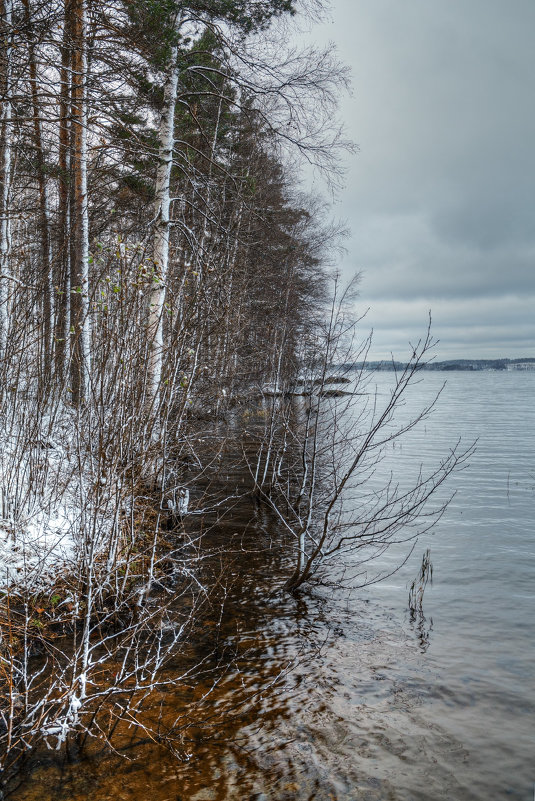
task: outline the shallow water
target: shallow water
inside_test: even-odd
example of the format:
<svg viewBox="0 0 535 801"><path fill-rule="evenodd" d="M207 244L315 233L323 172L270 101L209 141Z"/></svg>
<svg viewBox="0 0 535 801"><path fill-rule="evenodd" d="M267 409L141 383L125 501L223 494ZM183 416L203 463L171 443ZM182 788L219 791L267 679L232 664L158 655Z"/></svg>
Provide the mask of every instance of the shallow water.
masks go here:
<svg viewBox="0 0 535 801"><path fill-rule="evenodd" d="M419 543L404 568L386 581L352 594L320 590L300 600L272 593L273 577L281 572L280 554L267 550L275 524L261 511L243 507L230 526L244 549L227 568L230 586L219 649L220 664L228 663L228 673L205 702L206 722L181 745L182 763L155 743L135 744L135 732L123 734L121 755L94 752L82 760L59 765L53 752L45 756L12 798L101 801L107 798L158 801L287 800L416 799L532 799L535 776L535 653L535 533L535 373L451 373L434 415L388 454L384 469L434 459L461 435L480 439L469 469L451 478L457 494L435 531ZM187 689L179 686L157 696L147 713L168 723L185 705L210 691L211 676ZM434 586L426 588L421 629L407 616L407 585L416 575L424 548L430 547L434 571ZM440 387L445 375L427 372L407 400L403 414L410 414ZM383 557L379 568L386 571L403 557L407 546L398 546ZM377 374L378 392L385 393L392 374ZM208 619L202 648L211 649L214 635Z"/></svg>
<svg viewBox="0 0 535 801"><path fill-rule="evenodd" d="M451 373L432 419L403 446L405 456L418 451L424 460L444 447L458 433L468 438L478 437L477 449L470 461L469 469L452 477L451 483L457 494L433 535L426 540L431 549L435 580L433 587L425 592L424 611L434 621L424 665L432 675L422 713L427 721L436 720L446 736L458 739L467 756L455 770L462 784L455 798L532 798L535 775L535 733L533 725L535 706L535 436L535 373ZM406 592L403 578L411 573L411 564L392 581L373 587L373 598L394 611ZM441 381L441 374L426 374L415 396L433 391ZM440 751L435 757L450 770L454 769Z"/></svg>

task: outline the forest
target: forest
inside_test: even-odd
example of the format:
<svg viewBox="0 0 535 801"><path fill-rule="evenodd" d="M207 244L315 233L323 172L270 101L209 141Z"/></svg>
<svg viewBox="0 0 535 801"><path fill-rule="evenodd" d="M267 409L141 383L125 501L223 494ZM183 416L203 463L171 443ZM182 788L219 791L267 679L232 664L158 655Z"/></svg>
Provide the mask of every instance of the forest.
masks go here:
<svg viewBox="0 0 535 801"><path fill-rule="evenodd" d="M454 448L429 475L419 475L410 489L388 482L384 492L348 509L341 504L355 474L370 476L385 444L426 417L394 425L394 410L432 346L429 334L414 348L382 409L373 401L360 412L358 430L343 417L368 382L364 368L358 372L358 392L331 389L333 365L365 360L370 339L356 345L356 320L348 314L354 286L343 289L334 269L344 227L331 221L328 204L303 190L302 174L320 173L330 190L340 181L340 155L352 149L336 120L336 101L349 79L332 50L297 49L288 28L296 13L312 18L323 12L320 0L44 0L1 0L0 133L0 565L0 771L6 784L32 748L83 748L89 737L112 743L123 722L141 721L141 709L159 684L192 678L201 667L185 659L201 611L219 580L207 581L202 569L211 552L209 528L231 511L239 490L224 479L230 462L241 463L248 493L278 520L289 556L289 573L273 580L295 593L329 560L366 545L382 549L403 530L407 540L433 523L444 507L427 508L436 489L467 454ZM179 728L153 736L172 749L183 732ZM184 652L182 670L170 677L168 663Z"/></svg>

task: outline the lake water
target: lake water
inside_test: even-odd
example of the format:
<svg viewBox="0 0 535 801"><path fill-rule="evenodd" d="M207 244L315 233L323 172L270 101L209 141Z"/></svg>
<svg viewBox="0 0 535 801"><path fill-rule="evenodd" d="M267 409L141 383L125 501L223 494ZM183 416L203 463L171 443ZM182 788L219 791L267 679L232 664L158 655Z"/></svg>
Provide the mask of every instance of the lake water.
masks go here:
<svg viewBox="0 0 535 801"><path fill-rule="evenodd" d="M421 673L409 683L418 696L416 707L408 709L407 723L416 716L426 732L422 739L422 785L419 791L414 781L420 769L401 769L400 798L532 798L535 772L535 373L505 372L448 373L447 383L431 419L404 444L404 458L420 456L425 461L444 451L459 433L467 440L479 438L468 469L451 477L450 484L457 494L433 534L424 541L430 547L435 583L425 593L424 613L432 622L428 649L418 662ZM372 596L398 620L406 593L406 581L415 575L424 542L408 565L395 578L373 588ZM427 372L407 403L412 408L439 388L445 374ZM380 388L389 380L380 376Z"/></svg>
<svg viewBox="0 0 535 801"><path fill-rule="evenodd" d="M300 600L272 593L273 577L281 572L281 556L268 550L275 525L264 512L246 507L221 532L222 539L240 533L240 545L225 573L231 577L221 632L220 665L227 659L229 671L215 689L209 676L188 689L188 702L209 692L204 723L183 741L183 763L155 743L122 742L119 755L94 752L82 760L60 764L53 753L41 759L25 782L13 792L13 798L100 801L111 799L166 801L358 801L409 801L514 799L532 801L535 776L535 513L535 372L428 373L407 397L402 414L412 414L448 380L433 416L388 453L385 466L405 470L413 463L434 461L461 436L467 441L479 440L469 468L452 477L449 487L457 493L435 530L420 541L404 567L390 579L352 594L317 590ZM416 576L424 549L430 548L435 579L424 595L424 620L411 622L407 609L408 584ZM165 721L184 707L186 692L179 686L154 699L152 713ZM405 555L401 545L382 557L380 568L387 570ZM380 394L388 391L391 373L374 376ZM212 648L213 630L207 620L204 648Z"/></svg>

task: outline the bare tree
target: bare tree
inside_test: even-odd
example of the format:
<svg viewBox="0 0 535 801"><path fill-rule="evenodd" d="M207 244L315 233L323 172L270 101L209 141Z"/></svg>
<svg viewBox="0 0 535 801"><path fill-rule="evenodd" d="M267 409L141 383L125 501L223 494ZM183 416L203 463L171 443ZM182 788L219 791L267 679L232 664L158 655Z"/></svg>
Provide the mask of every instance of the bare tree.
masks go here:
<svg viewBox="0 0 535 801"><path fill-rule="evenodd" d="M424 421L431 413L439 395L409 419L399 419L405 395L429 357L434 346L429 327L424 338L415 345L404 368L394 374L394 380L386 399L380 398L370 385L373 375L365 366L371 338L354 350L357 321L348 317L346 306L354 285L339 293L337 278L327 314L316 330L303 359L303 373L298 394L306 400L297 399L291 387L286 388L289 399L278 404L279 426L284 435L274 440L271 427L269 458L279 466L269 474L264 468L261 481L255 471L258 493L271 507L295 542L294 570L284 586L293 593L311 580L325 580L327 566L337 582L362 585L374 580L365 572L368 563L395 542L411 542L435 525L447 507L450 498L438 492L451 473L463 467L473 451L473 444L463 447L459 441L431 468L420 468L412 481L407 482L406 477L388 474L380 487L376 483L376 475L387 448ZM338 387L337 365L351 365L361 360L356 372L346 373ZM339 565L345 578L331 570L333 561Z"/></svg>

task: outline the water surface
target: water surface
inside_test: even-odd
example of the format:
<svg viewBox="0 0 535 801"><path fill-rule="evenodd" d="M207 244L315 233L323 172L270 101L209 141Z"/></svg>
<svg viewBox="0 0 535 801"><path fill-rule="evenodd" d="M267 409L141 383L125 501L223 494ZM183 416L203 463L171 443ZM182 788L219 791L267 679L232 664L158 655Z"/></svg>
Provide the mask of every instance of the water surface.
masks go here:
<svg viewBox="0 0 535 801"><path fill-rule="evenodd" d="M169 724L187 704L206 696L197 728L188 730L177 759L157 743L136 743L135 731L123 734L119 754L104 754L95 748L86 759L59 764L54 754L47 755L13 794L13 798L100 801L107 798L161 801L238 801L413 800L532 799L535 774L533 715L535 708L535 614L534 591L535 558L535 373L450 373L434 415L389 451L383 467L409 471L421 461L432 462L461 436L479 441L469 468L453 477L450 486L457 493L433 534L418 543L406 565L390 579L354 593L316 589L310 596L295 599L273 591L274 579L285 567L279 552L269 548L277 536L276 524L264 510L243 504L218 535L224 540L235 534L236 551L226 567L228 593L216 659L229 668L220 683L212 688L212 676L201 677L189 687L178 686L156 696L146 714ZM430 547L435 579L424 595L425 621L411 622L407 610L407 586L417 572L424 548ZM408 397L402 414L411 415L440 388L445 375L427 372ZM387 571L404 558L407 546L398 546L385 555L377 569ZM204 638L197 647L209 653L214 643L214 628L208 616ZM388 392L391 373L374 376L379 394Z"/></svg>

